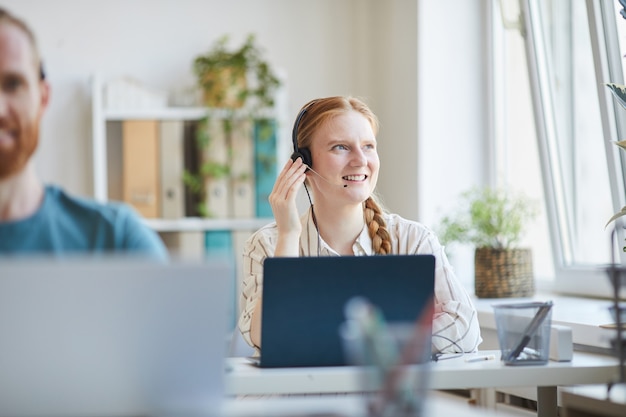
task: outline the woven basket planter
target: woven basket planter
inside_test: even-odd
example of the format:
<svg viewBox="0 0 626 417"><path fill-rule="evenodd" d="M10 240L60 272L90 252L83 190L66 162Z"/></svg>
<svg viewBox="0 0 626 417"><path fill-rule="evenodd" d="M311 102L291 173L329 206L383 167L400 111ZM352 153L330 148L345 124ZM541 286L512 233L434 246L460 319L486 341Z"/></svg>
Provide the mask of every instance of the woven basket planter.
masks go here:
<svg viewBox="0 0 626 417"><path fill-rule="evenodd" d="M532 259L532 253L530 249L509 249L477 248L475 252L475 293L478 298L486 298L528 297L534 295L534 281Z"/></svg>
<svg viewBox="0 0 626 417"><path fill-rule="evenodd" d="M246 72L245 68L231 67L225 67L215 71L205 74L203 81L204 89L204 104L209 107L220 108L229 108L234 109L243 107L245 103L245 99L243 95L247 88Z"/></svg>

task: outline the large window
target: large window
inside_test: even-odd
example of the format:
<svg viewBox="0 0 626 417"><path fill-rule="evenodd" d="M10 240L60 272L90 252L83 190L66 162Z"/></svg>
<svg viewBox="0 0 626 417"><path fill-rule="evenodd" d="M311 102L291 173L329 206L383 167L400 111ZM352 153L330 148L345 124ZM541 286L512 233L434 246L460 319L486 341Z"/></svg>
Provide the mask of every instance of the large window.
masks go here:
<svg viewBox="0 0 626 417"><path fill-rule="evenodd" d="M618 27L626 24L619 14L620 7L618 1L521 0L521 9L529 80L548 222L551 236L557 291L594 295L609 295L609 284L600 266L611 261L610 233L612 226L605 229L605 224L612 214L624 205L623 156L612 142L616 141L626 129L621 129L626 110L615 106L609 91L603 84L610 82L623 83L622 58L624 54L619 45ZM618 223L620 235L615 256L625 256L621 249L624 239L621 219Z"/></svg>
<svg viewBox="0 0 626 417"><path fill-rule="evenodd" d="M517 0L493 0L491 53L494 70L490 81L493 93L493 115L491 119L494 125L492 136L494 160L492 183L498 186L508 187L515 191L520 191L535 200L543 202L544 194L534 117L525 49L525 43ZM540 288L553 286L555 275L553 257L550 241L547 211L542 203L539 218L531 223L521 246L532 248L535 277Z"/></svg>

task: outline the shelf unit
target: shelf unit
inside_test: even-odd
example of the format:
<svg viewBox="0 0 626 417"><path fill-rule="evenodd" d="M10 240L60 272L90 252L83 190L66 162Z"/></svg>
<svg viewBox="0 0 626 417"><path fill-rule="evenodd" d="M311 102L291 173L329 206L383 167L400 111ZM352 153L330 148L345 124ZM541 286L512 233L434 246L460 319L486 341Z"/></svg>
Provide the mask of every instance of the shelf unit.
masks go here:
<svg viewBox="0 0 626 417"><path fill-rule="evenodd" d="M92 139L93 181L94 199L103 202L109 201L108 186L107 123L128 120L181 120L190 121L199 120L208 115L219 118L227 113L223 110L200 107L168 107L145 109L107 109L104 105L104 81L100 74L94 74L92 80ZM272 221L272 218L250 218L210 219L190 217L178 219L144 219L145 223L157 232L232 230L254 230ZM284 88L280 88L277 95L275 108L265 115L275 117L278 123L277 142L277 161L282 160L288 133L285 129L286 124L286 102Z"/></svg>

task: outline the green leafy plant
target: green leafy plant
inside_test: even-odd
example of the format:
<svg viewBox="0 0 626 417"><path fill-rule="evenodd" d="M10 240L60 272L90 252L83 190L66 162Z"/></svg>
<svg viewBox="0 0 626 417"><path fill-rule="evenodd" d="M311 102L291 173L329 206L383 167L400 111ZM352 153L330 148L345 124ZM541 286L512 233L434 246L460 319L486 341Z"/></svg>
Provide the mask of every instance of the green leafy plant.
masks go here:
<svg viewBox="0 0 626 417"><path fill-rule="evenodd" d="M461 194L460 206L455 212L443 217L440 223L439 239L446 244L454 242L473 244L477 248L511 249L516 247L524 233L526 225L538 215L538 210L536 202L521 194L515 194L502 188L496 189L488 187L474 188Z"/></svg>

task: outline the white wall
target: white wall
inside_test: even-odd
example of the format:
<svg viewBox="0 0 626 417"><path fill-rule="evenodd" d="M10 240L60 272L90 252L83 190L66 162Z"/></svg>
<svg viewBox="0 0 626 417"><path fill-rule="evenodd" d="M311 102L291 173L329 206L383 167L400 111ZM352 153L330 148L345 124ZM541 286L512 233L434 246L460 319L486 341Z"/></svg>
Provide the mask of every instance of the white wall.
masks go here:
<svg viewBox="0 0 626 417"><path fill-rule="evenodd" d="M128 75L142 80L150 87L177 90L194 84L191 66L193 58L204 51L222 34L232 34L233 43L240 43L248 33L255 32L271 63L288 73L289 119L293 119L299 107L311 98L337 94L351 94L365 98L381 119L380 152L383 166L378 187L389 209L406 217L432 223L438 220L440 211L467 185L484 178L485 134L483 37L485 0L219 0L4 0L4 6L21 16L36 30L52 87L51 107L45 116L41 144L37 157L39 171L46 180L61 184L73 192L86 195L92 194L91 160L90 77L97 70L106 77Z"/></svg>
<svg viewBox="0 0 626 417"><path fill-rule="evenodd" d="M355 70L353 55L353 0L318 0L313 2L282 0L245 1L167 0L118 0L96 1L66 0L9 0L4 5L25 19L36 31L52 87L52 103L45 120L38 160L41 173L48 180L61 183L69 189L82 194L91 194L90 127L90 75L97 70L105 76L131 75L152 87L174 90L192 85L194 81L191 68L193 58L207 49L221 34L232 33L233 43L240 43L249 32L256 32L260 44L264 46L271 62L288 73L290 105L292 113L307 100L315 96L338 94L358 94L352 75Z"/></svg>
<svg viewBox="0 0 626 417"><path fill-rule="evenodd" d="M416 157L418 172L418 197L419 219L430 227L437 224L442 215L450 212L458 200L458 195L475 184L488 184L490 171L488 160L490 142L488 124L489 94L487 33L488 25L488 0L460 0L444 1L420 0L418 8L418 135L419 149ZM473 248L457 248L451 260L455 266L458 277L465 283L473 282Z"/></svg>
<svg viewBox="0 0 626 417"><path fill-rule="evenodd" d="M384 203L389 209L411 219L418 219L417 166L416 160L417 150L417 114L418 106L417 93L418 89L417 80L418 47L417 42L417 2L409 0L373 2L369 27L364 31L368 36L372 55L370 65L373 74L369 81L372 95L376 100L372 108L379 117L381 126L378 138L381 169L378 188Z"/></svg>
<svg viewBox="0 0 626 417"><path fill-rule="evenodd" d="M418 64L419 84L419 152L417 157L420 178L419 197L420 216L427 222L438 219L448 203L455 200L460 192L477 182L487 182L488 167L485 158L488 150L486 110L487 104L487 85L484 74L487 69L485 58L484 33L487 24L483 16L483 0L467 1L461 0L441 2L421 0L419 4L418 20L419 60Z"/></svg>

